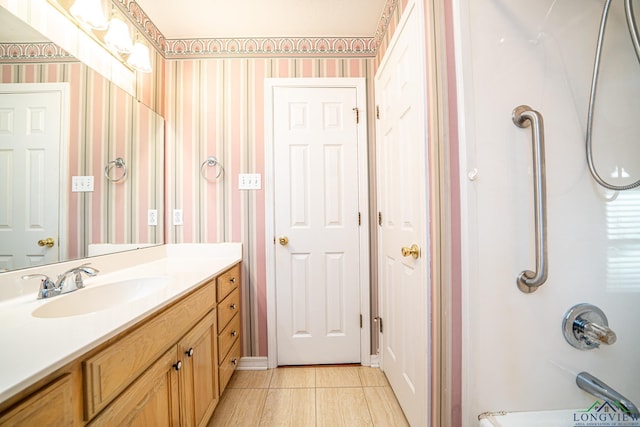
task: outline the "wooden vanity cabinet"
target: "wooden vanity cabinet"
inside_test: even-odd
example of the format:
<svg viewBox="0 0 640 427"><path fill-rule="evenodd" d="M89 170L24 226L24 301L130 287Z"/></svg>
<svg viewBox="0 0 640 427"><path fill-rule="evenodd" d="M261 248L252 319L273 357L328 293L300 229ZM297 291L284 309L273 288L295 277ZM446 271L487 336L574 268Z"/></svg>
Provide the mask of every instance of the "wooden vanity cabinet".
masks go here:
<svg viewBox="0 0 640 427"><path fill-rule="evenodd" d="M239 288L241 280L240 275L240 263L218 276L217 288L218 334L217 344L218 346L218 356L219 364L218 368L219 376L219 393L222 394L236 367L240 359L240 354L241 350L240 343L241 320L240 315L240 295Z"/></svg>
<svg viewBox="0 0 640 427"><path fill-rule="evenodd" d="M218 403L217 360L215 352L216 326L216 313L214 309L172 348L159 359L123 393L119 396L91 422L90 426L112 426L116 425L139 426L205 426Z"/></svg>
<svg viewBox="0 0 640 427"><path fill-rule="evenodd" d="M240 358L240 301L239 297L240 263L236 265L179 300L94 349L5 402L0 408L0 426L110 426L119 425L142 426L206 426Z"/></svg>

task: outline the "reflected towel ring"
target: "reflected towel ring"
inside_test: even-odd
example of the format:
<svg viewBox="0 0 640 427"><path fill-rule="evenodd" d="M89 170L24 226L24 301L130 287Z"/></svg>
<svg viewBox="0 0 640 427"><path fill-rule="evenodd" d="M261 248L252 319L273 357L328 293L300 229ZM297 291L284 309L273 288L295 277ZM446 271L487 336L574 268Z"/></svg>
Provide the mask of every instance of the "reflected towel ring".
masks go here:
<svg viewBox="0 0 640 427"><path fill-rule="evenodd" d="M218 161L216 157L210 156L201 164L200 169L200 174L205 180L209 182L213 182L219 178L223 174L224 170L222 166ZM205 165L208 167L213 167L218 166L218 171L215 178L211 179L206 176L206 172L204 169Z"/></svg>
<svg viewBox="0 0 640 427"><path fill-rule="evenodd" d="M124 179L127 174L127 170L125 162L123 158L119 157L114 160L109 162L108 162L104 169L104 175L107 180L111 182L118 182ZM114 167L123 169L121 176L117 178L109 176L111 171Z"/></svg>

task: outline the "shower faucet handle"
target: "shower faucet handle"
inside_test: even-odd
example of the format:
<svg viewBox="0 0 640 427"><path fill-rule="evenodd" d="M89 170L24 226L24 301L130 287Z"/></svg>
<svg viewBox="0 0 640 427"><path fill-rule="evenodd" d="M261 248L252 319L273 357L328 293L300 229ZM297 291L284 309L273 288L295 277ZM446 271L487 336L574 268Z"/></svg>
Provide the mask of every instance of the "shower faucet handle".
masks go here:
<svg viewBox="0 0 640 427"><path fill-rule="evenodd" d="M586 321L583 319L576 319L574 322L574 329L577 329L578 333L582 333L583 339L587 341L587 343L592 343L597 346L601 343L609 345L614 344L617 338L616 334L608 327L599 325L593 322Z"/></svg>
<svg viewBox="0 0 640 427"><path fill-rule="evenodd" d="M608 327L608 321L604 313L599 308L589 304L583 303L572 307L565 315L563 322L563 333L565 338L569 344L576 348L586 350L597 348L602 344L612 345L616 342L617 337L614 331Z"/></svg>

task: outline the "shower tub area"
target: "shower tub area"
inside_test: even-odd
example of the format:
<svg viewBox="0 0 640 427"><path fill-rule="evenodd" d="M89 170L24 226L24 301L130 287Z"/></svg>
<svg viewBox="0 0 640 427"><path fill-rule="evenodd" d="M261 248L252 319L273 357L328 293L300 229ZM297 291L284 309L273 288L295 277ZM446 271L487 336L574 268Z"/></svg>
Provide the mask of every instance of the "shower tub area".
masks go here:
<svg viewBox="0 0 640 427"><path fill-rule="evenodd" d="M628 419L603 419L598 425L640 425L619 402L623 400L640 405L640 250L640 189L618 191L605 188L592 177L588 166L586 144L588 127L594 167L605 182L622 187L640 179L640 64L626 22L624 0L611 0L602 46L597 89L590 125L588 117L595 55L605 0L458 0L453 2L459 119L462 247L462 426L587 425L601 413ZM543 151L536 154L534 126L518 127L513 122L514 109L524 104L540 114ZM603 399L587 387L579 388L577 378L583 372L610 386ZM516 279L523 273L525 280L544 275L542 284L523 292ZM537 175L541 175L542 189L533 186ZM537 154L545 161L542 171L536 162ZM539 205L538 195L544 196L543 210ZM587 306L590 312L575 312Z"/></svg>

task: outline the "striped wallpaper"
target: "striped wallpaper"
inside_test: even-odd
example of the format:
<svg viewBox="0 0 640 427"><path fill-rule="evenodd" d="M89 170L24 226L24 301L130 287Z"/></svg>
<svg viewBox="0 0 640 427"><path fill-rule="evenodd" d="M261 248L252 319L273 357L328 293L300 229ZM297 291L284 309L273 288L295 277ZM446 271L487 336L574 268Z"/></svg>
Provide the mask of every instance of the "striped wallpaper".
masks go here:
<svg viewBox="0 0 640 427"><path fill-rule="evenodd" d="M370 84L373 80L373 58L346 59L316 58L282 59L241 59L168 60L166 64L167 89L166 124L166 169L167 183L166 198L167 216L174 209L184 209L184 226L168 225L167 242L220 242L231 241L243 243L243 275L246 330L250 339L245 342L244 355L267 356L266 312L265 245L270 243L273 236L266 236L264 223L265 209L264 191L239 191L238 173L258 173L264 176L264 79L272 77L366 77ZM200 177L199 172L201 163L210 155L216 156L224 168L224 176L216 182L210 183Z"/></svg>
<svg viewBox="0 0 640 427"><path fill-rule="evenodd" d="M94 175L95 192L86 193L72 193L70 181L66 190L68 203L63 215L68 235L59 237L66 242L66 258L72 259L86 256L87 245L91 243L155 243L164 241L164 231L162 227L147 227L147 209L158 209L161 216L164 208L163 200L164 126L162 118L91 69L79 62L40 64L9 64L2 62L0 66L0 83L29 83L70 82L70 122L68 155L69 177L76 175ZM116 157L124 157L128 168L127 178L118 183L109 183L103 175L105 166Z"/></svg>

